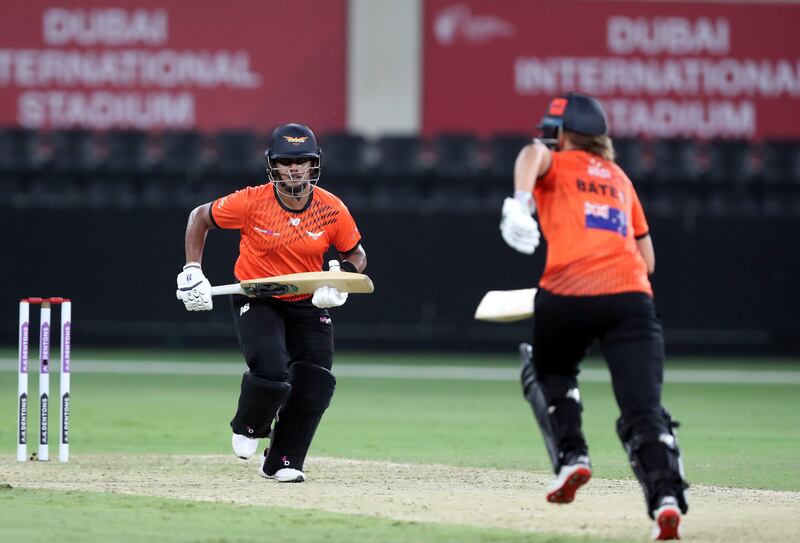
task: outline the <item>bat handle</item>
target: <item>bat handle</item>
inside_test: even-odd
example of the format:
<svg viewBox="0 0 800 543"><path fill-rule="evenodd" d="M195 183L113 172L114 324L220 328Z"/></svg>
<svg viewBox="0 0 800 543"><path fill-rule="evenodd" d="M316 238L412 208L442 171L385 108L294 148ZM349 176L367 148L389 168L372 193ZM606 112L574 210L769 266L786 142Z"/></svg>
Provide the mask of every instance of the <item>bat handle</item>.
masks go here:
<svg viewBox="0 0 800 543"><path fill-rule="evenodd" d="M340 264L338 260L333 259L333 260L328 261L329 271L332 271L336 272L340 271Z"/></svg>
<svg viewBox="0 0 800 543"><path fill-rule="evenodd" d="M212 296L228 295L239 294L244 294L244 291L239 283L235 283L233 284L216 286L212 286L211 290Z"/></svg>

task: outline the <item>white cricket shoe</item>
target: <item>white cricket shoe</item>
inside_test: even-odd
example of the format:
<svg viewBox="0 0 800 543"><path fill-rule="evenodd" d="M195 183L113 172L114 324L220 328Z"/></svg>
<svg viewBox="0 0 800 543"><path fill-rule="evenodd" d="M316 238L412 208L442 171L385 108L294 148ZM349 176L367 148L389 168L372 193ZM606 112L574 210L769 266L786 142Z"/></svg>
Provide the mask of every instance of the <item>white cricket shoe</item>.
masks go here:
<svg viewBox="0 0 800 543"><path fill-rule="evenodd" d="M234 433L232 435L232 447L235 454L238 457L245 460L251 458L256 452L258 448L258 439Z"/></svg>
<svg viewBox="0 0 800 543"><path fill-rule="evenodd" d="M551 482L548 487L546 497L547 501L551 503L567 504L572 502L578 489L589 481L592 475L590 462L588 456L582 455L575 458L572 464L562 466L558 474Z"/></svg>
<svg viewBox="0 0 800 543"><path fill-rule="evenodd" d="M651 536L653 540L679 540L681 537L680 522L681 524L681 515L676 498L669 496L663 498L659 507L654 513L655 523Z"/></svg>
<svg viewBox="0 0 800 543"><path fill-rule="evenodd" d="M278 482L285 483L299 483L305 481L305 477L303 472L299 470L291 468L282 468L272 475L268 475L264 470L264 464L263 461L259 468L258 473L263 477L269 479L273 479Z"/></svg>

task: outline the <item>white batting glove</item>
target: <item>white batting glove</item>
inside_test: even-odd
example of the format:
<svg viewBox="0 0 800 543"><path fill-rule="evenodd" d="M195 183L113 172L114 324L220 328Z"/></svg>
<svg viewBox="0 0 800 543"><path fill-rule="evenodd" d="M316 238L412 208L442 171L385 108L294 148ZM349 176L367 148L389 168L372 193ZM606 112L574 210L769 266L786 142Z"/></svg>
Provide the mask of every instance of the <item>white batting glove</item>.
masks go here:
<svg viewBox="0 0 800 543"><path fill-rule="evenodd" d="M346 292L339 292L337 288L326 286L322 286L315 291L312 300L312 304L319 308L323 308L338 307L342 305L346 302L348 295ZM329 271L340 271L340 265L338 260L331 260L329 263Z"/></svg>
<svg viewBox="0 0 800 543"><path fill-rule="evenodd" d="M524 254L533 254L540 241L540 233L537 223L531 214L536 205L531 198L526 199L516 198L506 198L503 205L500 229L503 238L510 247Z"/></svg>
<svg viewBox="0 0 800 543"><path fill-rule="evenodd" d="M177 276L177 290L176 294L183 303L188 311L204 311L213 309L213 303L210 283L204 275L199 264L200 263L188 263L183 267L183 271Z"/></svg>

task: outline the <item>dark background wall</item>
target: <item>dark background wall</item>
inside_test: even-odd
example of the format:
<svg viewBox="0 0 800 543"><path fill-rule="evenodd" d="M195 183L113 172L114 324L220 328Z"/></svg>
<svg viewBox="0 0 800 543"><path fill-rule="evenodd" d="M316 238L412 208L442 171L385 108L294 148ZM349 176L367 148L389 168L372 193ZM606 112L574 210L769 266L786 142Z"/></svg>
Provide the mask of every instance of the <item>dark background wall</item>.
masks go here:
<svg viewBox="0 0 800 543"><path fill-rule="evenodd" d="M136 209L105 211L86 209L6 209L0 215L2 242L0 342L9 347L16 343L17 305L19 297L61 295L74 299L74 342L81 346L191 347L230 347L236 345L226 300L217 298L214 312L188 314L174 296L175 278L183 263L183 234L189 209ZM377 287L373 296L352 295L344 307L332 311L337 331L337 347L344 349L447 349L459 351L508 349L528 335L529 323L507 324L477 323L471 317L485 290L534 287L544 264L543 246L530 258L514 252L503 243L498 232L499 208L466 212L441 207L431 211L353 209L369 258L368 272ZM797 279L800 275L800 259L796 258L798 222L794 216L702 216L690 214L649 217L658 261L654 283L657 304L665 321L668 346L671 353L800 354ZM206 245L204 271L214 284L231 283L239 233L212 230Z"/></svg>

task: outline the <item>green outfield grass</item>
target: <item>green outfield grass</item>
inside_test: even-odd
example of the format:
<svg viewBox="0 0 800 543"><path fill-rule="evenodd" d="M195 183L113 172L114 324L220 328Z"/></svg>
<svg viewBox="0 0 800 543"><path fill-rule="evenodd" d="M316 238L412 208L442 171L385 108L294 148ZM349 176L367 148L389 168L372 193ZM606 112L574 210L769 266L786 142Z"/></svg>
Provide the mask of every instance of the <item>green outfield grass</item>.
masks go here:
<svg viewBox="0 0 800 543"><path fill-rule="evenodd" d="M468 543L514 542L543 543L574 543L590 541L585 538L549 536L502 530L395 521L364 516L290 509L243 506L79 492L26 491L0 488L0 534L4 541L35 543L57 540L64 543L95 541L122 543L192 541L215 542L268 541L287 543L329 543L339 541L368 541L377 543L403 541L426 543L453 541Z"/></svg>
<svg viewBox="0 0 800 543"><path fill-rule="evenodd" d="M335 398L320 428L310 454L341 457L543 471L551 469L533 417L516 381L467 381L451 380L340 378ZM79 373L72 375L71 448L73 454L229 454L229 422L236 404L240 379L234 376L151 375ZM664 401L682 425L679 432L689 482L761 489L800 491L797 448L800 443L800 426L792 417L800 408L800 384L665 384ZM117 527L128 535L127 522L144 522L149 533L128 540L178 541L193 540L216 541L237 540L238 528L265 509L81 493L0 489L0 537L9 526L47 522L42 517L84 522L99 511L108 516L108 526L94 526L87 540L127 540L109 532ZM369 541L522 541L519 533L430 525L423 531L416 523L400 523L350 515L270 509L269 539L293 542L292 535L278 526L311 520L319 530L302 541L328 540L348 541L344 531L369 534ZM617 413L609 383L585 383L582 387L585 429L597 478L631 478L627 460L613 428ZM513 357L374 356L341 354L340 363L499 365L517 365ZM6 408L0 411L0 454L14 458L16 373L0 371L0 395ZM800 371L793 361L741 360L726 364L722 361L705 362L702 367ZM182 360L188 355L177 353L95 352L84 358L115 359ZM192 360L212 362L238 360L235 353L190 354ZM169 530L158 527L176 522L192 526L191 530L169 538ZM38 428L37 411L32 401L29 424L32 431ZM686 361L674 361L670 367L697 367ZM36 513L42 503L48 504L48 515ZM32 373L30 390L35 397L36 376ZM549 537L540 541L578 541ZM54 374L51 387L55 394L58 378ZM539 541L526 534L524 541Z"/></svg>

